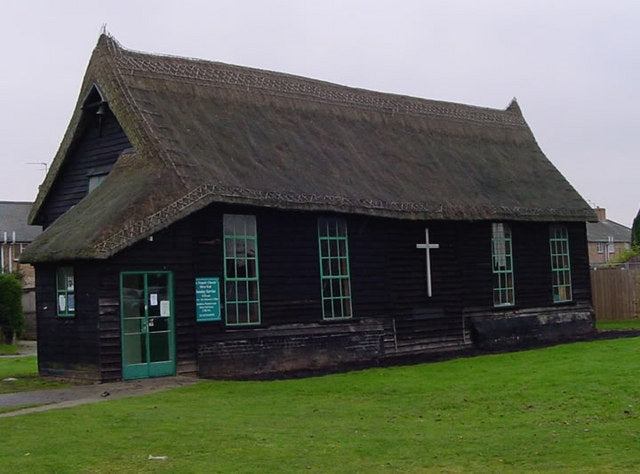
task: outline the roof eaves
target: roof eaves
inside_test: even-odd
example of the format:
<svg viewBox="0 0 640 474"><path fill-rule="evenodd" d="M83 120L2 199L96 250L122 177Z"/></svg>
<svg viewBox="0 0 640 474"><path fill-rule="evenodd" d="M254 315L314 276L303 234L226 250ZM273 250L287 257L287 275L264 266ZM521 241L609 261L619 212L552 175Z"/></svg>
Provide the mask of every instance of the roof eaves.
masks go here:
<svg viewBox="0 0 640 474"><path fill-rule="evenodd" d="M251 205L291 210L303 210L358 214L412 220L473 220L506 219L518 221L575 221L584 222L590 215L588 210L562 209L533 209L497 207L477 207L473 209L458 207L452 204L442 204L436 207L424 203L388 202L376 200L356 200L341 196L336 196L279 192L266 192L235 187L227 187L214 184L203 184L169 205L150 215L129 224L95 245L91 254L98 258L107 258L138 241L168 226L182 218L214 202L233 204Z"/></svg>

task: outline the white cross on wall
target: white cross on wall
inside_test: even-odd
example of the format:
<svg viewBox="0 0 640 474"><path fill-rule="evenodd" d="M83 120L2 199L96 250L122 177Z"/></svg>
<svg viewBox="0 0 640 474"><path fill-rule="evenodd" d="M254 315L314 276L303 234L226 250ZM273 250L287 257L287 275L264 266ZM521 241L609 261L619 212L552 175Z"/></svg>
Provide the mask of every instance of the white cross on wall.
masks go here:
<svg viewBox="0 0 640 474"><path fill-rule="evenodd" d="M429 233L428 228L425 228L425 243L416 244L416 248L420 249L424 249L426 253L426 269L427 289L427 293L428 297L432 296L431 276L430 259L430 249L439 249L439 244L434 244L430 243L429 238Z"/></svg>

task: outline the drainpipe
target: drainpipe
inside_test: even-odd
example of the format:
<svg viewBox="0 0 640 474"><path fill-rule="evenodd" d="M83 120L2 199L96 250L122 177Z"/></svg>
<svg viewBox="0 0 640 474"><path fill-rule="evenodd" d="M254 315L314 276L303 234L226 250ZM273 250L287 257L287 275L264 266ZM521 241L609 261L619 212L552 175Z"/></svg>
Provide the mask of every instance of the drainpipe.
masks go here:
<svg viewBox="0 0 640 474"><path fill-rule="evenodd" d="M2 244L1 246L0 244L0 274L4 273L4 249L6 245L7 241L7 233L5 230L4 235L4 240Z"/></svg>
<svg viewBox="0 0 640 474"><path fill-rule="evenodd" d="M12 274L13 268L12 270L13 250L13 246L15 243L15 231L13 231L13 242L8 245L9 252L8 257L8 272Z"/></svg>

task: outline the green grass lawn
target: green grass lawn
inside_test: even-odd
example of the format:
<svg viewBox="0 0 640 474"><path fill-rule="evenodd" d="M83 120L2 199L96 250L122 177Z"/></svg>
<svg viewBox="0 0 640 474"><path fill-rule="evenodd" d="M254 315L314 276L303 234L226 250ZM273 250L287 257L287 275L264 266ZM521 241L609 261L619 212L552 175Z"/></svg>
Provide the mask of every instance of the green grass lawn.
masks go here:
<svg viewBox="0 0 640 474"><path fill-rule="evenodd" d="M18 346L14 345L0 344L0 355L12 355L17 354L18 350Z"/></svg>
<svg viewBox="0 0 640 474"><path fill-rule="evenodd" d="M378 369L306 379L266 382L230 382L204 381L196 385L157 394L0 419L0 465L4 472L477 472L636 472L640 463L640 337L564 345L551 348L420 365ZM147 456L168 456L168 460L149 460Z"/></svg>
<svg viewBox="0 0 640 474"><path fill-rule="evenodd" d="M37 361L36 356L28 356L24 357L8 357L0 359L0 394L24 391L40 390L45 389L66 387L70 384L49 380L43 380L38 376ZM10 378L17 379L10 381L4 381Z"/></svg>
<svg viewBox="0 0 640 474"><path fill-rule="evenodd" d="M613 330L636 329L640 329L640 319L636 319L634 320L608 321L596 321L596 328L599 330Z"/></svg>

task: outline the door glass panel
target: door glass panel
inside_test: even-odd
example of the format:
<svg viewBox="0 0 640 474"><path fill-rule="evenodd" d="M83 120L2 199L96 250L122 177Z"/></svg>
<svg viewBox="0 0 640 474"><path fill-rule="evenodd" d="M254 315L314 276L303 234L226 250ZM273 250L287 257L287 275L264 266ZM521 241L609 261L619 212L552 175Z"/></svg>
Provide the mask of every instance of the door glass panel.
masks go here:
<svg viewBox="0 0 640 474"><path fill-rule="evenodd" d="M169 328L169 318L161 317L150 317L148 324L149 331L150 333L163 331L167 331Z"/></svg>
<svg viewBox="0 0 640 474"><path fill-rule="evenodd" d="M124 327L124 333L127 334L137 333L141 333L142 331L143 318L126 318L123 323Z"/></svg>
<svg viewBox="0 0 640 474"><path fill-rule="evenodd" d="M166 272L139 273L123 273L121 283L122 332L123 342L122 352L123 362L123 378L127 379L169 375L176 373L173 359L172 308L170 282L170 274Z"/></svg>
<svg viewBox="0 0 640 474"><path fill-rule="evenodd" d="M149 333L150 355L150 362L154 362L165 361L170 360L170 352L169 347L170 339L169 334L166 330L162 332Z"/></svg>
<svg viewBox="0 0 640 474"><path fill-rule="evenodd" d="M144 276L136 274L128 274L123 276L122 291L122 296L124 343L124 352L123 357L125 365L138 364L146 362L146 340L144 332L145 317L144 300Z"/></svg>
<svg viewBox="0 0 640 474"><path fill-rule="evenodd" d="M146 362L146 334L138 333L140 334L124 334L124 344L125 350L123 356L125 365L137 364Z"/></svg>
<svg viewBox="0 0 640 474"><path fill-rule="evenodd" d="M168 295L167 274L155 273L151 273L147 275L148 292L148 299L149 317L160 316L163 305L168 305ZM162 315L163 316L169 316L168 315Z"/></svg>

